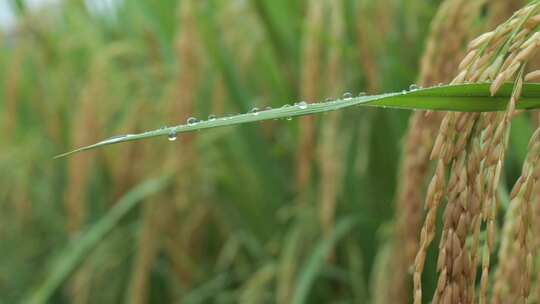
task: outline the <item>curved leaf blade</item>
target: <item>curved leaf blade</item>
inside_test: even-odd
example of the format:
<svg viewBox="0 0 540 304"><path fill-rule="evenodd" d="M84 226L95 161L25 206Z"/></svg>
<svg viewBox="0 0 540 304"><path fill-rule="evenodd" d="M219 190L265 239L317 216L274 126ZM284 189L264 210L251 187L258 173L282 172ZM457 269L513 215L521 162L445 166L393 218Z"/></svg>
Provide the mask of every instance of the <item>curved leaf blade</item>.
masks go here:
<svg viewBox="0 0 540 304"><path fill-rule="evenodd" d="M306 303L310 289L312 288L317 276L324 264L324 260L328 255L331 249L335 247L336 243L345 237L355 226L358 222L356 218L351 216L342 219L337 223L329 236L320 240L320 242L316 245L311 254L306 260L300 272L296 285L295 291L291 303L296 304L301 304Z"/></svg>
<svg viewBox="0 0 540 304"><path fill-rule="evenodd" d="M60 158L76 153L122 142L135 141L154 137L165 136L199 130L226 126L230 126L253 122L296 117L337 110L354 106L362 106L419 110L474 112L484 112L501 111L505 109L513 89L513 83L505 83L495 96L491 96L489 91L490 83L476 83L474 84L467 84L440 86L410 91L341 99L327 102L311 103L304 105L285 106L280 108L253 113L249 113L203 121L196 123L173 126L137 134L129 134L112 137L91 145L79 148L55 157ZM523 86L522 95L517 105L517 109L535 109L540 108L540 83L528 83Z"/></svg>
<svg viewBox="0 0 540 304"><path fill-rule="evenodd" d="M120 199L104 216L80 236L78 240L71 243L56 256L51 263L51 269L47 276L37 288L31 292L24 303L47 303L55 292L75 270L80 264L92 251L118 224L127 214L138 206L146 198L160 191L169 184L170 180L169 176L157 178L145 181L136 186L124 195Z"/></svg>

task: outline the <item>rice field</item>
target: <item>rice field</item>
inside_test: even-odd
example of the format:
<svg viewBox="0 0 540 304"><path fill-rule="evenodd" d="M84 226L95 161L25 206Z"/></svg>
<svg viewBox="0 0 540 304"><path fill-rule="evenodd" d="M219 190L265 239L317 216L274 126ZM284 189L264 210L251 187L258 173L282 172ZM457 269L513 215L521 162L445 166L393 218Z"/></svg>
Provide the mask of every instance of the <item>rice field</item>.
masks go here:
<svg viewBox="0 0 540 304"><path fill-rule="evenodd" d="M22 0L3 0L0 10L11 10L13 21L0 29L0 296L0 303L375 303L540 303L540 173L539 116L538 109L540 73L540 1L506 0L269 0L55 1L41 5ZM55 156L105 140L108 145L62 157ZM371 101L385 108L361 107Z"/></svg>

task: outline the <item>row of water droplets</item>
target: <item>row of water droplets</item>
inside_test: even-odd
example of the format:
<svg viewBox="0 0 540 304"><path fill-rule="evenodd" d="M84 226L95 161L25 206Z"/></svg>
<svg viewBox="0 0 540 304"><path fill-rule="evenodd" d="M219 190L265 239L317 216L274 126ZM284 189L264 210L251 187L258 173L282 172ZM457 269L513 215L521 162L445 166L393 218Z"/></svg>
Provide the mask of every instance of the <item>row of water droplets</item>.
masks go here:
<svg viewBox="0 0 540 304"><path fill-rule="evenodd" d="M403 89L402 94L406 94L407 93L416 91L420 89L423 89L423 87L413 83L409 86L409 90L404 90ZM440 87L446 85L443 83L439 83L435 86L432 87ZM465 80L464 84L468 84L470 82L466 81ZM489 83L489 81L485 82L488 83Z"/></svg>
<svg viewBox="0 0 540 304"><path fill-rule="evenodd" d="M257 116L264 111L273 110L268 106L261 110L256 107L253 108L245 114L230 114L220 118L212 114L208 116L206 122L212 122L218 120L227 120L239 115L253 115ZM125 137L135 136L134 134L127 134L109 138L103 142L113 142L122 141ZM200 123L205 122L193 117L189 117L186 121L187 126L194 126ZM404 94L422 89L423 88L415 84L411 84L409 87L409 90L404 90L400 93ZM294 104L293 106L303 110L308 108L309 104L305 101L301 101ZM348 101L352 100L354 98L353 94L349 92L345 92L342 96L341 100ZM177 132L173 129L168 135L169 141L175 141L177 137ZM327 98L324 103L338 102L340 99ZM361 92L356 96L363 97L367 96L366 92ZM282 108L292 107L288 104L286 104L281 107ZM293 117L287 117L286 120L290 121ZM443 86L443 84L441 83L437 85L438 87ZM163 127L160 129L165 129L168 127ZM146 132L147 133L151 133L154 131Z"/></svg>
<svg viewBox="0 0 540 304"><path fill-rule="evenodd" d="M402 94L405 94L409 92L413 92L417 90L422 88L415 84L411 84L408 91L403 89Z"/></svg>
<svg viewBox="0 0 540 304"><path fill-rule="evenodd" d="M230 119L235 116L241 115L243 114L230 114L226 116L219 118L214 114L208 116L207 122L211 122L220 119L225 120ZM247 114L257 116L262 112L272 110L272 109L269 105L262 110L256 107L252 108ZM205 122L193 117L189 117L186 121L187 126L194 126L200 123ZM293 106L303 110L308 108L309 104L305 101L301 101L293 104ZM177 134L175 130L172 130L168 135L168 141L175 141L177 138ZM348 101L353 99L353 94L349 92L345 92L342 96L342 100ZM327 98L324 103L330 102L334 102L339 101L331 98ZM357 97L362 97L366 96L366 92L360 92ZM282 108L292 107L288 104L286 104L281 107ZM287 117L286 120L290 121L293 117ZM162 127L163 129L168 127Z"/></svg>

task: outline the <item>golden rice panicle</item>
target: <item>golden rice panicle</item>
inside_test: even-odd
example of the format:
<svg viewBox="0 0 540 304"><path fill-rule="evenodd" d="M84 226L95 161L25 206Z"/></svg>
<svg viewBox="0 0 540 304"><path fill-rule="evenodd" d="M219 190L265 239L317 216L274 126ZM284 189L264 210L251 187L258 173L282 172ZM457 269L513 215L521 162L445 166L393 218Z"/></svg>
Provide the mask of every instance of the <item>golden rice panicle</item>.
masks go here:
<svg viewBox="0 0 540 304"><path fill-rule="evenodd" d="M389 275L390 289L390 303L406 302L409 298L410 288L410 269L413 264L418 247L418 237L422 224L422 199L425 194L425 188L417 186L426 183L430 165L430 156L443 115L437 112L427 114L422 111L417 111L411 115L407 134L405 138L405 149L401 166L401 175L396 203L397 214L395 234L393 245L396 253L392 262L394 271ZM478 17L483 0L466 1L462 0L446 0L440 6L432 23L425 52L422 56L419 81L420 86L427 86L449 82L456 72L456 68L466 46L464 41L468 41L473 30L472 24Z"/></svg>
<svg viewBox="0 0 540 304"><path fill-rule="evenodd" d="M516 73L537 50L540 44L540 35L531 31L528 27L535 23L531 21L536 19L537 8L538 4L534 4L526 7L519 11L511 18L506 22L502 24L492 31L481 35L469 43L469 51L462 61L459 66L462 72L456 80L467 79L470 81L476 81L493 80L490 90L492 94L495 94L503 83L512 79Z"/></svg>
<svg viewBox="0 0 540 304"><path fill-rule="evenodd" d="M538 182L540 178L540 163L534 167L533 174L534 183L531 196L532 210L531 227L531 234L530 244L533 261L533 266L536 270L532 275L531 279L530 302L534 303L540 301L540 225L540 204L538 204L538 200L540 197L540 182ZM520 176L516 182L512 190L511 198L515 197L518 190L515 188L521 188L523 183L523 178ZM537 129L531 138L528 149L530 152L531 148L531 143L540 141L540 131Z"/></svg>
<svg viewBox="0 0 540 304"><path fill-rule="evenodd" d="M495 276L492 303L527 303L531 286L531 277L533 265L533 256L532 229L532 216L533 190L538 188L538 175L540 171L540 129L538 129L530 140L527 158L524 163L521 175L516 182L512 191L510 206L505 218L499 254L499 263Z"/></svg>
<svg viewBox="0 0 540 304"><path fill-rule="evenodd" d="M531 245L533 249L533 254L536 270L534 289L534 291L531 290L532 295L531 297L535 296L536 300L540 300L540 265L539 261L540 255L540 204L534 203L533 209L532 232L532 241ZM533 192L533 196L532 200L537 202L540 197L540 184L538 181L540 178L540 166L536 166L533 177L534 177L535 181Z"/></svg>
<svg viewBox="0 0 540 304"><path fill-rule="evenodd" d="M451 173L447 187L447 198L448 202L444 212L443 219L444 224L439 249L439 255L437 263L437 269L440 273L436 290L433 299L433 303L468 303L472 293L469 282L470 274L470 257L467 251L465 244L470 224L469 195L468 157L466 149L462 149L457 158L452 164ZM474 119L464 119L463 121L470 122L459 136L463 138L468 138L473 127ZM479 115L475 113L473 115Z"/></svg>
<svg viewBox="0 0 540 304"><path fill-rule="evenodd" d="M529 73L525 75L524 80L526 82L536 82L540 81L540 70L534 70L536 71L529 72Z"/></svg>
<svg viewBox="0 0 540 304"><path fill-rule="evenodd" d="M446 168L450 165L455 153L454 144L458 133L457 130L462 128L463 121L460 117L460 113L451 112L446 114L443 119L431 154L431 158L438 158L437 165L434 175L429 184L426 195L425 206L427 213L424 223L420 233L420 241L414 264L414 272L413 277L414 289L413 293L414 303L418 304L422 303L422 290L421 279L428 247L429 247L434 237L436 220L438 208L445 194L446 180ZM446 274L442 274L442 281ZM460 124L459 128L456 124Z"/></svg>
<svg viewBox="0 0 540 304"><path fill-rule="evenodd" d="M468 275L468 281L471 292L469 296L469 300L474 301L476 289L475 287L478 258L478 253L480 234L480 230L482 219L482 213L483 191L482 187L483 183L483 176L481 173L481 163L482 159L481 154L481 129L476 127L473 132L468 151L468 163L467 167L468 185L469 204L470 228L471 237L469 250L470 256L470 261Z"/></svg>
<svg viewBox="0 0 540 304"><path fill-rule="evenodd" d="M445 225L441 241L438 264L439 283L433 299L433 303L461 301L469 302L474 300L474 281L477 256L480 215L487 227L487 240L483 250L482 275L479 299L481 303L485 302L486 296L490 253L493 249L496 208L495 190L500 178L506 146L506 140L512 115L521 90L522 81L521 77L524 65L536 49L520 46L526 43L532 44L529 32L520 29L535 12L538 4L527 7L518 12L514 16L491 32L482 35L470 42L468 53L459 65L461 70L451 83L493 81L490 93L495 94L503 82L513 79L519 75L513 95L508 104L508 111L503 114L496 114L469 115L461 113L449 113L444 118L432 152L432 158L439 158L439 167L451 168L446 194L438 182L445 174L436 173L426 196L427 215L421 234L421 241L415 265L414 282L414 291L415 303L421 303L421 278L427 247L433 238L434 215L442 197L446 195L448 202L445 212ZM456 232L460 218L463 226L467 227L465 235L472 230L473 240L470 250L461 245L464 240L459 238ZM468 263L467 272L458 266L455 270L450 262ZM466 201L462 208L458 208L456 202ZM472 132L473 126L477 126L479 130ZM463 170L464 163L466 168L475 168ZM469 196L463 200L460 196ZM469 171L465 175L462 171ZM472 203L471 199L478 200Z"/></svg>
<svg viewBox="0 0 540 304"><path fill-rule="evenodd" d="M484 201L483 216L487 229L487 239L484 250L482 264L482 272L479 297L480 303L486 303L489 274L490 255L494 247L495 220L497 207L497 199L496 188L499 182L503 164L511 118L513 117L516 103L520 96L523 83L522 74L527 61L537 49L539 36L518 28L515 35L510 35L505 44L511 48L503 48L504 53L498 57L506 56L490 88L492 95L496 94L502 83L517 77L513 93L508 104L507 111L503 114L490 113L483 116L483 127L485 131L483 142L484 173L486 197ZM537 11L537 5L528 7L515 15L515 19L511 20L506 24L527 24L527 20ZM495 32L509 32L502 25ZM509 234L503 234L503 238Z"/></svg>

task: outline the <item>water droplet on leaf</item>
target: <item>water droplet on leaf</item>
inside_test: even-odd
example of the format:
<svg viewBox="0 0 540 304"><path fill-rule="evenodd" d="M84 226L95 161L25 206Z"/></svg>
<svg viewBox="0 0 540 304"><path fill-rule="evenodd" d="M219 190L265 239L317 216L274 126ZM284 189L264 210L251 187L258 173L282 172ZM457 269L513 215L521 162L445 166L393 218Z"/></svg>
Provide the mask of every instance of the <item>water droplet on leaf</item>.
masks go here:
<svg viewBox="0 0 540 304"><path fill-rule="evenodd" d="M353 97L352 93L348 92L345 92L342 97L343 99L348 100L352 99Z"/></svg>
<svg viewBox="0 0 540 304"><path fill-rule="evenodd" d="M295 104L298 108L302 109L306 109L307 107L307 103L305 101L301 101L301 102Z"/></svg>
<svg viewBox="0 0 540 304"><path fill-rule="evenodd" d="M190 125L194 125L198 123L200 121L197 118L193 117L189 117L187 120L187 124Z"/></svg>
<svg viewBox="0 0 540 304"><path fill-rule="evenodd" d="M168 140L171 141L175 141L177 139L177 135L175 131L171 131L168 135Z"/></svg>

